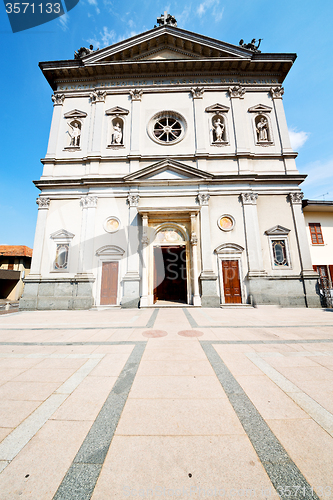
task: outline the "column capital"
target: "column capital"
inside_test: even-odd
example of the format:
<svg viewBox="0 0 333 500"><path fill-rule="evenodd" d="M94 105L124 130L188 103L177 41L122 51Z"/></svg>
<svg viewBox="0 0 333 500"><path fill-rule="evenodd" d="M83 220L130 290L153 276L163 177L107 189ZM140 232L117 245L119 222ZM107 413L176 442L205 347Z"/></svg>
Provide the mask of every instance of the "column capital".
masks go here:
<svg viewBox="0 0 333 500"><path fill-rule="evenodd" d="M244 98L245 92L246 92L245 88L238 85L237 85L233 87L229 87L228 91L231 98Z"/></svg>
<svg viewBox="0 0 333 500"><path fill-rule="evenodd" d="M56 93L51 96L51 98L53 102L53 106L62 106L65 100L65 95L63 94Z"/></svg>
<svg viewBox="0 0 333 500"><path fill-rule="evenodd" d="M127 201L129 206L132 207L137 207L139 203L140 197L139 195L129 194L127 197Z"/></svg>
<svg viewBox="0 0 333 500"><path fill-rule="evenodd" d="M48 210L49 208L50 202L50 198L43 197L41 198L37 198L36 201L39 211L40 209L44 209Z"/></svg>
<svg viewBox="0 0 333 500"><path fill-rule="evenodd" d="M202 99L203 97L204 91L205 91L204 87L199 87L199 86L195 88L191 88L191 92L193 97L193 99Z"/></svg>
<svg viewBox="0 0 333 500"><path fill-rule="evenodd" d="M277 87L273 88L274 87L270 88L270 92L273 99L282 99L282 97L284 93L284 88L282 87Z"/></svg>
<svg viewBox="0 0 333 500"><path fill-rule="evenodd" d="M80 202L81 206L83 209L88 208L96 208L97 206L97 202L98 198L95 196L84 196L80 198Z"/></svg>
<svg viewBox="0 0 333 500"><path fill-rule="evenodd" d="M141 101L142 96L143 94L143 90L141 89L135 88L137 89L130 90L129 92L131 96L132 101Z"/></svg>
<svg viewBox="0 0 333 500"><path fill-rule="evenodd" d="M253 204L251 205L256 205L257 201L258 195L257 193L249 192L245 193L241 193L241 198L243 205L248 205Z"/></svg>
<svg viewBox="0 0 333 500"><path fill-rule="evenodd" d="M211 196L207 193L199 193L197 196L199 203L202 206L208 206L210 197Z"/></svg>
<svg viewBox="0 0 333 500"><path fill-rule="evenodd" d="M98 102L105 102L106 95L106 91L96 90L98 91L93 91L90 95L90 99L92 104L94 104Z"/></svg>
<svg viewBox="0 0 333 500"><path fill-rule="evenodd" d="M302 204L302 200L304 196L305 195L301 192L297 192L295 193L289 193L289 197L292 204Z"/></svg>

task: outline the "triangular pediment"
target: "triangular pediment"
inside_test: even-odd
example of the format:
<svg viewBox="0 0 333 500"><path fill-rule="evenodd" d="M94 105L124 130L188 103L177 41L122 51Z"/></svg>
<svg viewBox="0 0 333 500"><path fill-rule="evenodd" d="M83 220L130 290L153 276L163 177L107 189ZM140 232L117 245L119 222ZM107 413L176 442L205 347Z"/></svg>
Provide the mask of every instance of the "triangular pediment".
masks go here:
<svg viewBox="0 0 333 500"><path fill-rule="evenodd" d="M114 107L109 109L104 113L107 115L127 115L129 112L130 111L126 109L118 106L116 106Z"/></svg>
<svg viewBox="0 0 333 500"><path fill-rule="evenodd" d="M87 112L86 114L85 112L75 109L71 111L70 111L65 114L64 115L65 118L83 118L87 116Z"/></svg>
<svg viewBox="0 0 333 500"><path fill-rule="evenodd" d="M266 113L271 111L272 109L271 107L261 104L259 104L249 108L248 111L251 112L266 112Z"/></svg>
<svg viewBox="0 0 333 500"><path fill-rule="evenodd" d="M150 181L154 182L159 181L178 181L210 179L214 177L213 174L194 168L177 161L169 159L164 160L159 162L124 177L124 181Z"/></svg>
<svg viewBox="0 0 333 500"><path fill-rule="evenodd" d="M218 113L219 112L225 112L229 111L230 108L227 106L223 105L219 103L217 103L215 104L210 106L206 108L205 109L206 112Z"/></svg>
<svg viewBox="0 0 333 500"><path fill-rule="evenodd" d="M225 58L230 59L248 59L252 57L252 52L239 46L234 45L178 28L170 26L161 26L99 50L94 51L81 59L85 65L103 63L115 61L124 62L126 61L164 59L164 60L181 59Z"/></svg>
<svg viewBox="0 0 333 500"><path fill-rule="evenodd" d="M70 239L74 238L75 235L67 230L61 229L51 234L50 237L53 239Z"/></svg>
<svg viewBox="0 0 333 500"><path fill-rule="evenodd" d="M278 225L275 226L265 231L265 234L271 236L287 236L290 231L290 229L288 229L282 226Z"/></svg>

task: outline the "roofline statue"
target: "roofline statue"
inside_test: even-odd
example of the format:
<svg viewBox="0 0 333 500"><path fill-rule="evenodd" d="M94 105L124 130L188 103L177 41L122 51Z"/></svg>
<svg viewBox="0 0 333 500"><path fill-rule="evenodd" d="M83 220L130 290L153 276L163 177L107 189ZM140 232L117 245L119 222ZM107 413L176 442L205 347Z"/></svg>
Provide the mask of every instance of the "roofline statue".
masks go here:
<svg viewBox="0 0 333 500"><path fill-rule="evenodd" d="M252 51L255 52L261 53L261 51L259 49L260 44L263 39L258 39L258 42L256 39L252 39L250 43L246 44L245 44L243 39L241 39L239 43L239 44L241 47ZM256 44L257 42L257 46Z"/></svg>
<svg viewBox="0 0 333 500"><path fill-rule="evenodd" d="M161 26L168 25L173 27L177 27L177 22L175 18L175 17L170 14L168 14L166 10L163 15L162 13L161 16L157 18L157 22L159 26ZM153 27L157 27L156 25Z"/></svg>

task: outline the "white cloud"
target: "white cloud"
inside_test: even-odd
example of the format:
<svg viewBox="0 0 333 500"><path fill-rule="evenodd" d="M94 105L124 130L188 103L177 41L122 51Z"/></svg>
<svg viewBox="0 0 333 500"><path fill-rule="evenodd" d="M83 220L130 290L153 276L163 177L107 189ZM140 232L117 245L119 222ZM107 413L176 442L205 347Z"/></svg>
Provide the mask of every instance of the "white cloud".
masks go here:
<svg viewBox="0 0 333 500"><path fill-rule="evenodd" d="M91 5L95 5L96 7L97 3L97 0L88 0L88 3Z"/></svg>
<svg viewBox="0 0 333 500"><path fill-rule="evenodd" d="M325 161L318 161L307 164L303 166L300 170L303 174L304 173L309 175L301 186L304 191L307 198L315 199L319 197L328 192L333 194L333 157ZM327 197L332 199L332 194Z"/></svg>
<svg viewBox="0 0 333 500"><path fill-rule="evenodd" d="M176 17L178 27L182 27L183 28L186 24L186 23L189 18L191 11L191 6L189 5L185 7L181 13L175 13L175 19Z"/></svg>
<svg viewBox="0 0 333 500"><path fill-rule="evenodd" d="M289 134L292 148L296 151L302 147L308 139L310 134L307 132L301 131L297 131L297 129L296 128L292 128L290 129L289 130Z"/></svg>
<svg viewBox="0 0 333 500"><path fill-rule="evenodd" d="M129 28L133 28L135 26L135 22L131 19L129 19L128 24Z"/></svg>
<svg viewBox="0 0 333 500"><path fill-rule="evenodd" d="M69 18L68 13L66 13L60 17L59 18L59 22L61 27L63 31L67 31L68 29Z"/></svg>
<svg viewBox="0 0 333 500"><path fill-rule="evenodd" d="M220 3L220 0L204 0L199 6L196 11L198 16L201 17L205 14L208 9L213 8L213 12L212 13L215 19L215 21L218 21L222 19L224 9L219 10L218 8Z"/></svg>

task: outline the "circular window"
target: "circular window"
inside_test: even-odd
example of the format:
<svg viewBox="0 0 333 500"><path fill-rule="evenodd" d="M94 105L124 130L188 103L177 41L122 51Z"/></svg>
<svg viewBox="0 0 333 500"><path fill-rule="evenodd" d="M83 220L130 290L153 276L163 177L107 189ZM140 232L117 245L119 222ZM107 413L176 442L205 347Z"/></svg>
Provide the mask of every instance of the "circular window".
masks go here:
<svg viewBox="0 0 333 500"><path fill-rule="evenodd" d="M235 224L235 221L233 217L229 215L222 215L218 220L217 222L220 229L224 231L230 231L234 228Z"/></svg>
<svg viewBox="0 0 333 500"><path fill-rule="evenodd" d="M179 114L175 112L169 111L157 113L150 121L148 127L148 131L149 135L154 141L164 145L169 145L174 144L182 140L185 134L186 122L184 118Z"/></svg>
<svg viewBox="0 0 333 500"><path fill-rule="evenodd" d="M104 223L104 228L106 232L113 233L119 230L120 224L120 220L116 217L112 216L112 217L107 218Z"/></svg>

